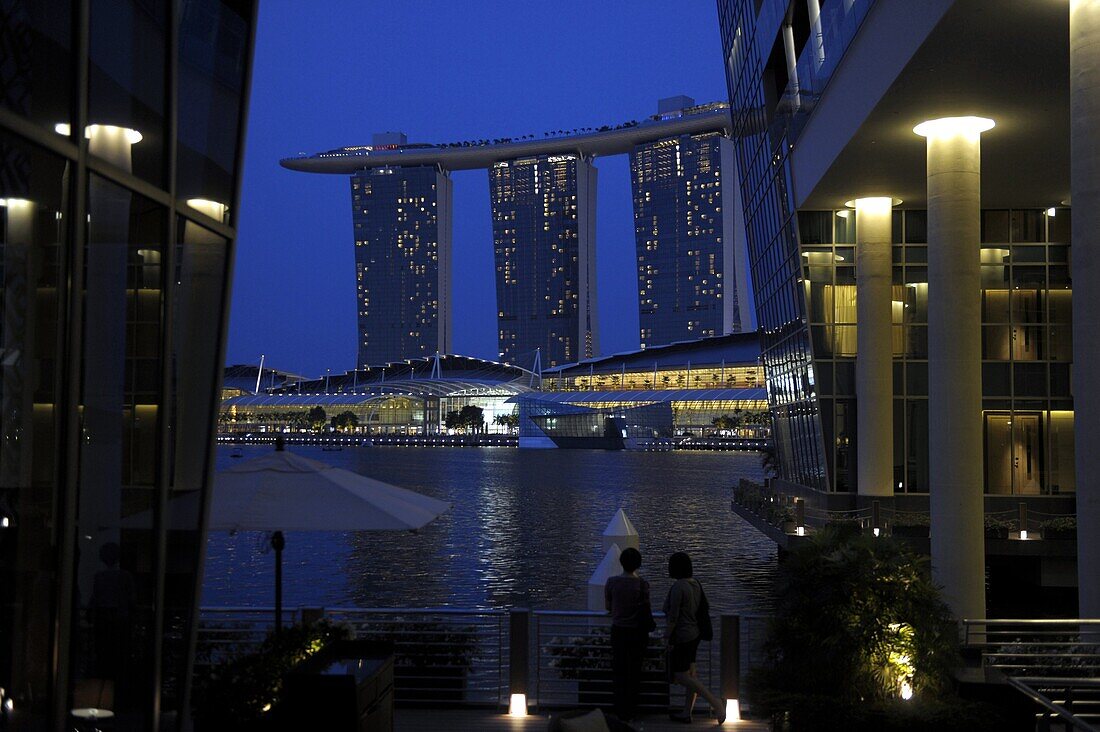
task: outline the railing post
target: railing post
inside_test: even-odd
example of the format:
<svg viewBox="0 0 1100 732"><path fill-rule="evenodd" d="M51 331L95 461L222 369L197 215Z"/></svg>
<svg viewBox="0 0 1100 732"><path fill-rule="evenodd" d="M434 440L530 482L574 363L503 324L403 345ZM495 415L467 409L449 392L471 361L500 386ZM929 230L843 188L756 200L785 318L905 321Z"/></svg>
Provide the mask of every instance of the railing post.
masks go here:
<svg viewBox="0 0 1100 732"><path fill-rule="evenodd" d="M529 675L530 623L530 611L526 609L513 609L510 614L509 653L509 688L510 692L509 716L527 716L527 699Z"/></svg>
<svg viewBox="0 0 1100 732"><path fill-rule="evenodd" d="M720 623L721 638L720 643L720 687L721 695L727 706L727 718L734 719L739 718L740 656L740 619L738 615L722 615Z"/></svg>
<svg viewBox="0 0 1100 732"><path fill-rule="evenodd" d="M794 499L795 512L796 534L800 536L805 535L805 500L799 496Z"/></svg>
<svg viewBox="0 0 1100 732"><path fill-rule="evenodd" d="M299 610L302 626L307 626L311 625L323 619L325 612L324 608L320 607L300 607Z"/></svg>

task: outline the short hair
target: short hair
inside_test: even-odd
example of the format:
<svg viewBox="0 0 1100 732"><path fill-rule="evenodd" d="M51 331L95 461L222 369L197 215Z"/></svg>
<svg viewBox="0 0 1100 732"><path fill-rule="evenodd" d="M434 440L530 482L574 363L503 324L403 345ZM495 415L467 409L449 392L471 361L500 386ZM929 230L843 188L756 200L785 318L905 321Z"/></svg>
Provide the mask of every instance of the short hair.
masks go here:
<svg viewBox="0 0 1100 732"><path fill-rule="evenodd" d="M693 567L691 558L686 552L676 552L669 557L668 566L669 577L676 579L684 579L693 577Z"/></svg>
<svg viewBox="0 0 1100 732"><path fill-rule="evenodd" d="M632 572L638 569L642 563L642 556L637 548L629 547L622 551L619 558L621 566L625 572Z"/></svg>

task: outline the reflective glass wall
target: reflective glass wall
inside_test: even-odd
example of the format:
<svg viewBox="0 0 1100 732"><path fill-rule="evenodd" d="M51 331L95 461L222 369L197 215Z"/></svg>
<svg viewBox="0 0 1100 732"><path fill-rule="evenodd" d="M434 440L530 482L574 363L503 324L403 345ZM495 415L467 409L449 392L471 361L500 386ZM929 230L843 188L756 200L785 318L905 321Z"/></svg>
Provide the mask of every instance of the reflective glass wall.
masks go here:
<svg viewBox="0 0 1100 732"><path fill-rule="evenodd" d="M0 728L70 730L81 723L72 710L91 707L112 712L114 730L178 729L184 721L194 618L201 572L201 510L209 486L234 232L227 224L235 205L254 17L249 0L34 0L12 0L0 9L0 190L0 484L0 664L0 685L11 705L1 710Z"/></svg>
<svg viewBox="0 0 1100 732"><path fill-rule="evenodd" d="M1054 494L1074 491L1073 456L1073 416L1069 377L1071 354L1070 209L983 210L982 214L982 352L985 491L991 494ZM835 491L855 491L856 440L855 405L856 310L854 213L847 211L801 211L798 215L802 244L803 284L808 310L828 463ZM897 210L893 217L893 244L894 478L896 492L928 492L928 485L927 216L924 210Z"/></svg>

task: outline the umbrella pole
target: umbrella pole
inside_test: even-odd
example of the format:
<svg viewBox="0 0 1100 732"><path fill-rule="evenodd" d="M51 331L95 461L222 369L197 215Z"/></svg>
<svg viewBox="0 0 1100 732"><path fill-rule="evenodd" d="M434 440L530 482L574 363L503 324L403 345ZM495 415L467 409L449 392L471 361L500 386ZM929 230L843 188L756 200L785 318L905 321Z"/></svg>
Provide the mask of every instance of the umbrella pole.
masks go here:
<svg viewBox="0 0 1100 732"><path fill-rule="evenodd" d="M282 531L275 531L272 536L271 541L271 545L275 553L275 632L277 633L281 630L282 610L282 552L285 546L285 539Z"/></svg>

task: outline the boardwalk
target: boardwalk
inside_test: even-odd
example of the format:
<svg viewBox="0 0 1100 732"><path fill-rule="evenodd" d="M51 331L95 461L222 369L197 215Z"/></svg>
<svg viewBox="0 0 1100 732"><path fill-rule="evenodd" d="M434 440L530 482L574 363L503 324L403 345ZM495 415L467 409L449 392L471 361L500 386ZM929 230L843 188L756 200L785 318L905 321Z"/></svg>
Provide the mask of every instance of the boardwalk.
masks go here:
<svg viewBox="0 0 1100 732"><path fill-rule="evenodd" d="M547 718L538 714L519 719L489 710L450 710L398 709L396 713L395 732L474 732L540 732L547 728ZM757 721L744 721L734 724L726 724L720 728L704 716L697 717L691 726L669 720L667 716L652 716L641 719L635 726L643 732L682 732L693 729L700 730L709 729L736 730L740 732L766 732L770 729L768 725Z"/></svg>

